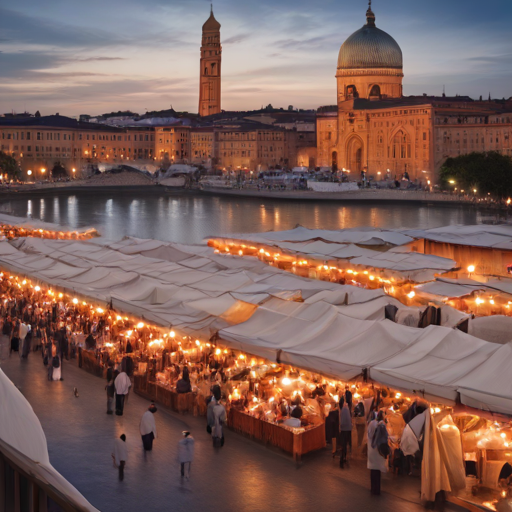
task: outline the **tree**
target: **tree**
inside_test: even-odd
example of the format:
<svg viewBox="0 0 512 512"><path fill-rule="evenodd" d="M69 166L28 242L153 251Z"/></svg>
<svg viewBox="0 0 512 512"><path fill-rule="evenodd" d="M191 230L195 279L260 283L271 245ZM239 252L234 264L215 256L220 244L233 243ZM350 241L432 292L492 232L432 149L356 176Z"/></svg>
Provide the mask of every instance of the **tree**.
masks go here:
<svg viewBox="0 0 512 512"><path fill-rule="evenodd" d="M497 152L484 152L480 153L474 152L469 154L447 159L439 174L441 187L445 189L452 189L455 187L460 190L465 190L470 191L475 188L481 193L485 194L489 193L494 196L502 198L512 196L512 158L503 155ZM454 181L453 185L450 181Z"/></svg>
<svg viewBox="0 0 512 512"><path fill-rule="evenodd" d="M0 170L1 174L8 174L9 178L13 178L18 176L19 172L19 167L16 161L13 157L2 151L0 151Z"/></svg>

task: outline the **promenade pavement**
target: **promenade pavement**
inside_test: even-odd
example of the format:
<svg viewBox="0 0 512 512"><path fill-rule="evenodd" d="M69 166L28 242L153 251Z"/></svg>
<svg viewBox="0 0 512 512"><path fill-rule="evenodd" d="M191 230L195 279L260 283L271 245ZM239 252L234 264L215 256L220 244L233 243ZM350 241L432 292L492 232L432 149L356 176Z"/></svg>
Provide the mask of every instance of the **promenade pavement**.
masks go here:
<svg viewBox="0 0 512 512"><path fill-rule="evenodd" d="M370 476L364 460L353 457L349 468L339 469L339 459L332 459L329 448L306 456L298 467L290 457L225 429L226 442L224 448L215 450L206 431L204 418L177 414L160 408L156 414L158 435L152 452L144 453L138 429L140 418L148 406L148 401L132 393L129 397L122 417L106 414L105 382L77 367L75 361L63 361L63 381L49 383L40 352L30 354L28 360L21 360L15 352L10 356L5 341L0 348L0 367L22 391L40 420L46 434L51 464L102 512L118 511L129 512L183 511L264 512L271 510L300 512L341 511L417 512L425 510L419 503L420 478L388 474L383 476L383 494L379 497L371 496L369 489ZM196 441L196 452L189 481L182 481L177 460L177 445L183 430L190 430ZM128 457L124 481L120 482L111 458L113 440L123 433L127 435ZM74 386L78 389L78 399L73 394Z"/></svg>

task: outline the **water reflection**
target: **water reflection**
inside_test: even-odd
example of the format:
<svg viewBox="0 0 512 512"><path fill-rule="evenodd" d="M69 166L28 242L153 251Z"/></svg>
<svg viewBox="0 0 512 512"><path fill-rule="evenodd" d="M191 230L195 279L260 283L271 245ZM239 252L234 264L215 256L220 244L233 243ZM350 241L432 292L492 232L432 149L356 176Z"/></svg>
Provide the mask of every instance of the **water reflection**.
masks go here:
<svg viewBox="0 0 512 512"><path fill-rule="evenodd" d="M446 225L482 223L482 213L467 207L382 203L355 203L295 201L250 199L227 197L218 197L194 194L152 194L132 192L116 196L104 193L86 194L43 194L39 197L18 197L2 203L2 210L20 216L32 215L33 218L75 227L95 226L107 239L119 239L126 235L144 238L152 238L187 243L197 243L207 236L236 233L291 229L298 224L309 228L328 229L342 229L366 226L385 228L430 228ZM53 204L53 208L47 209L47 201Z"/></svg>

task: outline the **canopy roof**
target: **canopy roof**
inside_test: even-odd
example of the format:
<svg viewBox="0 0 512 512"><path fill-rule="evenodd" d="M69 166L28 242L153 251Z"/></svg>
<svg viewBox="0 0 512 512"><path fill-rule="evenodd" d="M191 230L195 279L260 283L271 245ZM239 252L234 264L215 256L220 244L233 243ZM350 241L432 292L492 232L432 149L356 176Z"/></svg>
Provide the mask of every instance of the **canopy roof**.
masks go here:
<svg viewBox="0 0 512 512"><path fill-rule="evenodd" d="M494 248L508 250L512 250L512 225L474 225L470 226L456 225L424 230L409 230L403 231L404 234L417 239L426 239L438 242L470 246Z"/></svg>
<svg viewBox="0 0 512 512"><path fill-rule="evenodd" d="M86 512L98 512L84 497L51 466L48 453L46 438L41 425L30 404L4 373L0 368L0 450L14 460L30 474L44 484L50 486L53 492L65 497L66 501L72 504L74 510Z"/></svg>
<svg viewBox="0 0 512 512"><path fill-rule="evenodd" d="M410 237L399 232L370 229L352 229L336 231L320 230L312 230L302 227L298 227L293 230L251 234L237 234L219 238L227 243L235 241L240 242L262 244L275 247L285 254L300 255L326 262L344 260L351 265L356 265L371 269L387 270L417 282L422 282L434 279L436 273L445 273L457 267L454 260L437 256L417 253L404 246L414 240Z"/></svg>
<svg viewBox="0 0 512 512"><path fill-rule="evenodd" d="M489 380L496 378L496 371L512 367L512 358L502 347L446 327L413 328L384 320L384 307L389 304L397 306L406 315L412 312L419 316L419 308L407 308L380 290L368 290L357 287L303 278L267 265L255 258L215 254L212 248L129 238L106 246L92 241L82 242L25 238L17 241L0 241L0 266L62 288L76 294L96 298L125 313L132 313L164 327L172 326L186 334L209 337L217 332L225 343L253 354L345 379L354 378L366 369L370 376L383 384L398 387L450 402L460 393L462 399L487 409L512 414L512 409L500 390L487 383L481 369L486 366ZM465 316L445 305L442 314L443 322L452 328ZM498 351L508 359L508 367L492 355ZM473 382L471 375L478 369L478 380ZM375 239L375 232L370 232L368 240Z"/></svg>

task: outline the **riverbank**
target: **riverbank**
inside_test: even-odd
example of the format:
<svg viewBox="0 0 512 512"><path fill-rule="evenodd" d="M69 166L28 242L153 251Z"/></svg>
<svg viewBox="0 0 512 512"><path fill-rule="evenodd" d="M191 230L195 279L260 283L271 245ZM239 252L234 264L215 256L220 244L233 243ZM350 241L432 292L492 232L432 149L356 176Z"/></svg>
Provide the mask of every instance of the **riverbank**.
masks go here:
<svg viewBox="0 0 512 512"><path fill-rule="evenodd" d="M436 192L386 189L369 189L341 192L317 192L309 190L259 190L253 189L203 188L185 188L165 186L148 180L143 183L111 183L106 181L102 183L92 183L88 180L75 180L68 182L60 182L37 184L14 185L7 188L0 188L0 196L25 195L34 195L44 193L72 193L119 194L136 191L143 194L156 195L168 194L177 195L199 195L219 197L231 197L235 198L285 200L313 202L374 203L380 202L385 203L405 203L451 205L459 205L499 211L508 211L507 207L490 201L482 200L477 201L472 197L464 197Z"/></svg>
<svg viewBox="0 0 512 512"><path fill-rule="evenodd" d="M457 204L473 206L491 207L491 204L485 201L481 202L477 202L472 198L465 199L454 195L439 193L431 193L423 191L416 191L385 189L367 189L355 191L337 192L316 192L308 190L282 191L246 189L209 188L207 189L202 189L201 193L212 195L246 197L316 201L320 200L335 201L387 201L392 202L399 201L404 202L437 203ZM497 207L493 203L492 207Z"/></svg>

